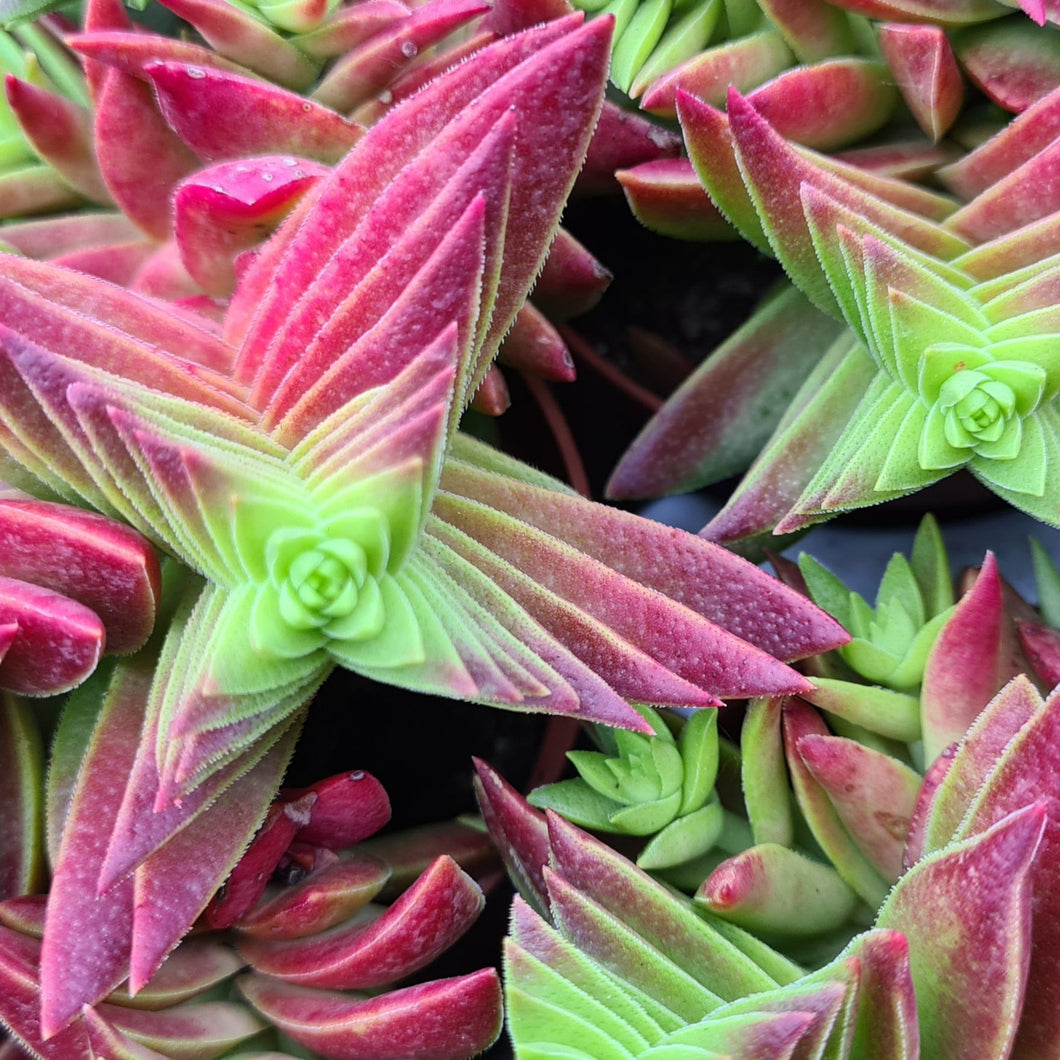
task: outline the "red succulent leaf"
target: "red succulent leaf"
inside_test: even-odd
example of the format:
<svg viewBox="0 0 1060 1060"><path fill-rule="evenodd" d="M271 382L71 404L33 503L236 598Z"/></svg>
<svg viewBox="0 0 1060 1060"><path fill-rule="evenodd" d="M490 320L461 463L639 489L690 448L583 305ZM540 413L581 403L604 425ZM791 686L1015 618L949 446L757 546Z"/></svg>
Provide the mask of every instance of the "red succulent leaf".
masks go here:
<svg viewBox="0 0 1060 1060"><path fill-rule="evenodd" d="M24 695L37 696L58 694L80 683L95 669L104 648L105 632L99 617L87 607L63 595L30 583L0 575L0 687Z"/></svg>
<svg viewBox="0 0 1060 1060"><path fill-rule="evenodd" d="M207 923L214 929L228 928L255 906L263 895L269 880L286 853L298 830L309 821L315 795L310 794L282 803L274 803L257 833L222 887L207 908L205 915Z"/></svg>
<svg viewBox="0 0 1060 1060"><path fill-rule="evenodd" d="M28 499L0 499L0 550L5 575L35 583L70 597L98 614L106 632L106 650L124 655L143 646L153 626L161 589L160 567L154 551L141 536L121 523L73 507Z"/></svg>
<svg viewBox="0 0 1060 1060"><path fill-rule="evenodd" d="M518 312L511 328L503 340L497 358L505 365L544 379L566 382L573 381L575 374L573 360L567 347L557 329L533 303L527 302Z"/></svg>
<svg viewBox="0 0 1060 1060"><path fill-rule="evenodd" d="M215 161L258 155L286 153L334 165L363 134L365 129L327 108L285 89L223 69L173 61L147 61L143 70L154 85L160 111L171 128L204 160Z"/></svg>
<svg viewBox="0 0 1060 1060"><path fill-rule="evenodd" d="M390 875L390 866L377 858L362 854L349 854L314 871L294 885L268 888L261 901L233 926L242 933L262 939L301 938L323 932L349 918L380 893Z"/></svg>
<svg viewBox="0 0 1060 1060"><path fill-rule="evenodd" d="M134 997L129 995L126 984L108 995L108 1003L128 1007L154 1010L167 1008L194 998L232 976L242 968L242 962L232 949L218 938L200 937L187 939L169 956L156 973Z"/></svg>
<svg viewBox="0 0 1060 1060"><path fill-rule="evenodd" d="M1014 675L1005 636L1006 616L1001 582L993 553L988 553L974 585L959 601L953 614L940 631L926 662L921 694L922 726L926 757L929 763L948 744L961 738L974 720L1007 681Z"/></svg>
<svg viewBox="0 0 1060 1060"><path fill-rule="evenodd" d="M239 981L240 990L252 1005L293 1039L333 1060L464 1060L486 1049L500 1034L502 1018L501 988L495 969L485 969L463 977L431 981L369 998L319 991L252 974Z"/></svg>
<svg viewBox="0 0 1060 1060"><path fill-rule="evenodd" d="M481 0L431 0L413 9L409 17L380 30L372 37L353 48L334 64L312 94L313 100L339 111L350 111L379 93L424 50L436 44L453 31L489 10L489 5Z"/></svg>
<svg viewBox="0 0 1060 1060"><path fill-rule="evenodd" d="M910 1060L920 1056L920 1034L916 1004L917 1000L911 973L909 940L901 931L872 930L858 937L848 951L859 960L858 1009L851 1053Z"/></svg>
<svg viewBox="0 0 1060 1060"><path fill-rule="evenodd" d="M484 901L480 888L448 856L439 857L407 891L383 913L375 908L325 933L302 939L273 940L247 936L238 941L239 952L257 971L300 985L342 989L373 989L400 979L429 964L463 934L480 914Z"/></svg>
<svg viewBox="0 0 1060 1060"><path fill-rule="evenodd" d="M298 35L296 40L298 48L313 58L323 60L344 54L380 31L409 16L411 10L400 0L363 0L358 4L339 7L324 23L309 31Z"/></svg>
<svg viewBox="0 0 1060 1060"><path fill-rule="evenodd" d="M1004 756L1007 749L1031 721L1041 713L1043 705L1040 696L1026 677L1020 676L1008 684L992 699L975 719L954 749L943 752L950 760L932 793L922 839L922 853L929 853L945 846L958 834L969 810ZM928 776L934 778L930 770Z"/></svg>
<svg viewBox="0 0 1060 1060"><path fill-rule="evenodd" d="M880 26L877 32L881 50L896 80L902 96L919 125L932 140L937 142L949 129L959 114L963 101L963 82L948 38L940 27L920 24L888 23Z"/></svg>
<svg viewBox="0 0 1060 1060"><path fill-rule="evenodd" d="M475 792L482 815L511 878L526 901L544 916L547 909L547 891L543 875L543 867L548 864L550 847L548 829L544 814L534 808L498 773L486 762L475 757L474 762L477 775L474 781Z"/></svg>
<svg viewBox="0 0 1060 1060"><path fill-rule="evenodd" d="M163 240L170 231L169 196L176 183L199 166L197 158L167 126L158 112L150 87L121 70L111 69L102 80L95 104L95 138L100 168L109 190L123 211L151 236Z"/></svg>
<svg viewBox="0 0 1060 1060"><path fill-rule="evenodd" d="M926 831L933 814L933 809L939 788L946 777L952 764L957 748L957 744L951 744L940 753L926 771L910 821L906 845L903 855L903 865L907 870L927 853L927 840Z"/></svg>
<svg viewBox="0 0 1060 1060"><path fill-rule="evenodd" d="M305 90L317 76L318 65L298 48L275 31L262 19L223 0L166 0L165 5L179 17L192 24L206 41L221 55L250 68L265 77L295 91Z"/></svg>
<svg viewBox="0 0 1060 1060"><path fill-rule="evenodd" d="M584 247L562 227L557 232L533 292L534 304L552 320L562 320L590 310L597 304L610 283L612 274Z"/></svg>
<svg viewBox="0 0 1060 1060"><path fill-rule="evenodd" d="M920 784L920 776L891 756L841 737L809 734L800 738L797 743L798 753L816 780L824 789L845 826L860 850L885 879L896 882L903 869L902 856Z"/></svg>
<svg viewBox="0 0 1060 1060"><path fill-rule="evenodd" d="M206 293L219 297L229 296L236 283L235 259L241 252L262 242L313 184L329 172L324 165L291 156L268 156L221 163L198 171L178 184L173 195L174 230L184 267Z"/></svg>
<svg viewBox="0 0 1060 1060"><path fill-rule="evenodd" d="M310 794L316 797L309 810L309 822L301 827L297 834L297 841L338 850L359 842L374 834L389 821L391 812L390 803L385 790L376 778L362 769L329 777L303 789L282 789L279 796L284 802L299 800Z"/></svg>
<svg viewBox="0 0 1060 1060"><path fill-rule="evenodd" d="M1006 1056L1015 1037L1024 996L1031 953L1034 868L1048 819L1048 805L1040 801L1009 814L985 832L948 847L921 862L898 882L880 911L876 926L902 931L908 939L924 1055L942 1058L970 1055Z"/></svg>
<svg viewBox="0 0 1060 1060"><path fill-rule="evenodd" d="M666 158L676 158L681 148L681 139L678 135L643 117L625 109L610 101L605 101L587 153L586 161L575 185L576 192L586 194L614 192L616 170L626 169Z"/></svg>
<svg viewBox="0 0 1060 1060"><path fill-rule="evenodd" d="M142 239L143 233L124 214L113 212L86 212L70 215L24 220L5 225L3 241L26 256L44 260L79 251L91 246L120 244Z"/></svg>
<svg viewBox="0 0 1060 1060"><path fill-rule="evenodd" d="M1017 631L1021 648L1030 663L1036 677L1051 689L1060 683L1060 631L1044 625L1024 621L1017 623Z"/></svg>
<svg viewBox="0 0 1060 1060"><path fill-rule="evenodd" d="M621 170L615 173L634 215L645 226L662 234L679 238L709 241L733 239L736 234L727 220L704 189L689 160L682 158L666 158L643 163L631 169Z"/></svg>
<svg viewBox="0 0 1060 1060"><path fill-rule="evenodd" d="M111 198L97 165L92 143L92 118L87 109L56 93L21 80L9 74L6 79L7 101L21 128L36 153L51 166L77 191L95 202L110 203Z"/></svg>
<svg viewBox="0 0 1060 1060"><path fill-rule="evenodd" d="M99 96L100 82L105 74L104 66L116 69L147 82L148 78L147 67L160 62L186 64L197 68L226 70L246 74L247 70L204 46L187 41L136 31L127 26L106 26L90 30L86 21L86 33L68 35L67 42L74 51L84 56L88 69L101 71L93 92L94 98Z"/></svg>

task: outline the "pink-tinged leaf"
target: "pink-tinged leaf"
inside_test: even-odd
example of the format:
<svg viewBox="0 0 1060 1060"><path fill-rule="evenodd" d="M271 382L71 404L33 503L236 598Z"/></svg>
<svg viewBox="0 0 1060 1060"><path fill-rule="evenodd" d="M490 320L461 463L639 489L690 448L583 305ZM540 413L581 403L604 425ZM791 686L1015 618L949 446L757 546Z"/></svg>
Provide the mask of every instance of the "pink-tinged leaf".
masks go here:
<svg viewBox="0 0 1060 1060"><path fill-rule="evenodd" d="M46 1040L41 1032L39 974L40 943L36 940L17 933L6 927L0 927L0 1022L33 1050L32 1055L20 1051L13 1060L26 1060L27 1055L53 1060L94 1060L83 1025L76 1023L61 1030Z"/></svg>
<svg viewBox="0 0 1060 1060"><path fill-rule="evenodd" d="M0 292L3 321L13 329L32 336L37 343L115 374L220 408L232 414L249 416L241 402L223 399L222 395L244 393L229 378L234 351L198 318L147 298L58 267L22 258L4 256L2 272L5 281ZM184 377L197 378L208 385L188 389L177 382ZM174 352L160 357L155 347ZM132 352L132 340L142 344ZM185 357L188 365L175 368Z"/></svg>
<svg viewBox="0 0 1060 1060"><path fill-rule="evenodd" d="M886 66L878 61L856 58L836 58L788 71L747 94L746 101L784 138L809 147L827 150L861 139L877 129L888 119L898 98Z"/></svg>
<svg viewBox="0 0 1060 1060"><path fill-rule="evenodd" d="M501 343L498 358L505 365L538 377L559 382L572 382L575 376L573 360L567 347L557 329L533 304L528 302L519 311L511 328Z"/></svg>
<svg viewBox="0 0 1060 1060"><path fill-rule="evenodd" d="M130 27L105 27L81 34L70 34L66 40L72 49L83 56L90 69L99 69L105 75L104 66L114 68L144 81L149 81L147 67L160 62L183 64L205 69L247 73L246 69L230 61L208 48L192 42L135 31ZM98 85L93 96L98 96Z"/></svg>
<svg viewBox="0 0 1060 1060"><path fill-rule="evenodd" d="M908 940L924 1055L945 1059L971 1055L1006 1056L1015 1037L1024 1000L1031 949L1034 868L1048 817L1047 804L1039 802L1009 814L986 832L950 846L920 862L899 881L881 909L875 926L903 932Z"/></svg>
<svg viewBox="0 0 1060 1060"><path fill-rule="evenodd" d="M463 935L482 911L484 900L481 890L449 857L439 857L415 883L390 907L380 914L374 909L326 932L303 939L270 940L245 935L238 943L239 953L256 971L301 985L337 989L374 989L403 978L426 966Z"/></svg>
<svg viewBox="0 0 1060 1060"><path fill-rule="evenodd" d="M227 1053L236 1046L264 1030L266 1025L244 1006L235 1002L203 1001L159 1011L140 1010L107 1006L104 1012L108 1021L120 1032L137 1042L172 1060L212 1060Z"/></svg>
<svg viewBox="0 0 1060 1060"><path fill-rule="evenodd" d="M247 849L207 908L205 918L210 927L217 930L229 927L255 906L263 895L270 879L286 853L300 827L308 822L315 796L309 795L287 802L274 804Z"/></svg>
<svg viewBox="0 0 1060 1060"><path fill-rule="evenodd" d="M720 512L699 533L710 541L755 547L754 537L773 534L786 520L825 459L831 453L877 373L877 365L850 330L841 332L801 387L777 429Z"/></svg>
<svg viewBox="0 0 1060 1060"><path fill-rule="evenodd" d="M390 876L380 894L380 901L389 902L401 895L427 868L436 859L443 854L451 857L486 890L489 881L501 872L499 855L488 833L480 827L458 818L378 835L357 845L353 853L377 858L389 867Z"/></svg>
<svg viewBox="0 0 1060 1060"><path fill-rule="evenodd" d="M1001 583L994 554L988 553L974 585L960 600L953 614L940 631L926 662L921 694L922 727L926 759L929 763L949 743L962 738L974 720L1007 681L1013 676L1006 637L1006 620Z"/></svg>
<svg viewBox="0 0 1060 1060"><path fill-rule="evenodd" d="M337 111L350 111L385 89L388 84L423 51L439 42L452 32L490 9L482 0L431 0L413 9L408 17L383 29L348 52L334 64L312 94L314 100Z"/></svg>
<svg viewBox="0 0 1060 1060"><path fill-rule="evenodd" d="M177 185L173 195L174 231L184 267L205 292L221 298L230 294L236 283L235 258L243 251L261 242L282 220L313 183L324 177L329 170L321 164L289 156L268 156L241 161L230 161L200 170Z"/></svg>
<svg viewBox="0 0 1060 1060"><path fill-rule="evenodd" d="M826 790L818 782L799 753L799 744L808 736L826 737L830 735L817 713L797 699L790 699L784 704L783 727L787 763L796 800L815 838L844 881L871 906L878 906L887 892L887 882L862 851L840 816Z"/></svg>
<svg viewBox="0 0 1060 1060"><path fill-rule="evenodd" d="M796 289L789 287L771 297L682 384L644 429L621 459L606 487L610 496L621 498L659 495L690 490L745 470L767 441L782 412L841 329L841 325L812 306Z"/></svg>
<svg viewBox="0 0 1060 1060"><path fill-rule="evenodd" d="M1000 755L997 766L987 779L959 831L959 836L971 836L982 832L1039 798L1052 797L1043 843L1033 871L1033 946L1028 973L1028 989L1013 1055L1029 1057L1052 1055L1060 1045L1060 1034L1052 1017L1060 1000L1060 987L1056 975L1057 947L1060 943L1060 921L1055 904L1060 884L1060 820L1057 815L1058 733L1060 726L1060 696L1054 693L1039 712L1030 719Z"/></svg>
<svg viewBox="0 0 1060 1060"><path fill-rule="evenodd" d="M964 241L923 217L875 197L848 180L814 164L808 155L797 152L780 137L746 99L731 91L727 108L736 152L743 175L777 256L794 280L815 303L830 312L836 313L835 297L817 259L803 207L801 189L805 183L837 200L871 223L878 224L901 241L935 256L949 259L968 247Z"/></svg>
<svg viewBox="0 0 1060 1060"><path fill-rule="evenodd" d="M542 870L549 860L549 836L544 814L532 808L520 794L486 762L475 757L474 762L477 775L474 781L476 797L485 822L510 876L523 897L540 915L545 915L547 908L547 893Z"/></svg>
<svg viewBox="0 0 1060 1060"><path fill-rule="evenodd" d="M102 653L105 641L104 627L98 616L87 607L61 594L37 585L0 575L0 642L7 644L0 659L0 688L28 696L54 695L66 691L83 681L94 669Z"/></svg>
<svg viewBox="0 0 1060 1060"><path fill-rule="evenodd" d="M793 50L800 62L808 64L818 62L837 55L848 54L856 50L852 36L849 18L837 7L823 0L760 0L760 4L770 23L776 27Z"/></svg>
<svg viewBox="0 0 1060 1060"><path fill-rule="evenodd" d="M131 284L157 249L157 244L142 235L137 239L124 244L88 247L84 249L54 256L50 260L56 264L91 275L121 286L127 286Z"/></svg>
<svg viewBox="0 0 1060 1060"><path fill-rule="evenodd" d="M363 128L331 110L278 87L222 69L175 62L149 61L143 69L155 87L159 109L172 129L204 160L215 161L251 156L286 153L331 164L336 163L363 134Z"/></svg>
<svg viewBox="0 0 1060 1060"><path fill-rule="evenodd" d="M319 26L307 32L297 35L295 42L299 49L313 58L323 60L344 54L378 32L407 17L410 13L409 8L399 0L363 0L358 4L341 7L335 11Z"/></svg>
<svg viewBox="0 0 1060 1060"><path fill-rule="evenodd" d="M300 938L317 935L352 917L381 891L390 876L390 867L384 862L367 854L346 854L342 859L328 864L291 886L274 886L268 889L260 902L233 926L240 932L256 938L270 940ZM168 961L162 967L163 972L168 966Z"/></svg>
<svg viewBox="0 0 1060 1060"><path fill-rule="evenodd" d="M767 971L686 904L674 901L671 891L611 849L552 812L546 811L555 876L567 887L611 912L618 920L685 973L701 988L727 1000L774 987L778 981L775 966ZM549 895L555 903L557 881L554 877L549 884ZM778 956L779 965L787 964Z"/></svg>
<svg viewBox="0 0 1060 1060"><path fill-rule="evenodd" d="M916 1004L916 996L910 966L909 942L901 931L872 930L857 937L846 952L858 960L860 967L857 1018L850 1055L869 1055L890 1060L914 1060L920 1056L920 1035Z"/></svg>
<svg viewBox="0 0 1060 1060"><path fill-rule="evenodd" d="M8 898L0 902L0 923L21 934L28 935L38 939L43 937L47 894L41 893Z"/></svg>
<svg viewBox="0 0 1060 1060"><path fill-rule="evenodd" d="M130 282L129 289L133 292L174 304L196 297L201 294L201 290L185 267L175 240L169 239L158 247L147 259Z"/></svg>
<svg viewBox="0 0 1060 1060"><path fill-rule="evenodd" d="M167 959L150 981L132 998L124 986L108 995L108 1003L122 1006L154 1010L167 1008L194 998L232 976L242 968L242 962L230 947L217 939L207 937L186 939Z"/></svg>
<svg viewBox="0 0 1060 1060"><path fill-rule="evenodd" d="M1021 648L1030 663L1036 677L1051 689L1060 683L1060 631L1047 626L1029 622L1018 622L1017 629Z"/></svg>
<svg viewBox="0 0 1060 1060"><path fill-rule="evenodd" d="M616 170L625 169L668 158L675 158L680 153L681 141L679 136L655 123L610 101L605 100L598 122L587 152L585 164L575 184L576 194L613 193Z"/></svg>
<svg viewBox="0 0 1060 1060"><path fill-rule="evenodd" d="M949 143L934 144L923 138L854 148L831 156L838 162L850 165L876 175L897 180L916 181L925 179L953 160L958 153Z"/></svg>
<svg viewBox="0 0 1060 1060"><path fill-rule="evenodd" d="M263 76L295 91L305 90L318 75L318 65L295 46L277 33L263 20L223 0L166 0L165 6L179 17L192 24L207 42L222 55L253 70Z"/></svg>
<svg viewBox="0 0 1060 1060"><path fill-rule="evenodd" d="M848 11L876 19L925 22L947 26L957 26L997 18L1000 12L995 0L839 0L838 5Z"/></svg>
<svg viewBox="0 0 1060 1060"><path fill-rule="evenodd" d="M956 747L945 750L939 758L947 763L930 796L919 856L912 851L907 852L907 862L911 864L918 857L942 848L956 836L972 804L1002 760L1007 749L1042 710L1043 704L1040 696L1028 680L1021 675L1006 685L980 713ZM934 779L930 770L924 785Z"/></svg>
<svg viewBox="0 0 1060 1060"><path fill-rule="evenodd" d="M1031 159L1050 144L1060 132L1060 88L1056 88L1029 107L980 146L965 154L955 162L938 170L938 177L947 187L964 200L970 200Z"/></svg>
<svg viewBox="0 0 1060 1060"><path fill-rule="evenodd" d="M926 771L910 821L910 825L905 850L903 854L903 865L907 870L927 853L927 829L933 813L933 809L939 790L949 771L957 750L957 744L952 744L943 750Z"/></svg>
<svg viewBox="0 0 1060 1060"><path fill-rule="evenodd" d="M487 369L482 381L474 392L468 407L484 415L495 417L502 415L507 411L511 403L510 392L502 372L495 363Z"/></svg>
<svg viewBox="0 0 1060 1060"><path fill-rule="evenodd" d="M32 163L20 168L9 170L0 175L0 218L17 218L34 214L76 208L84 203L83 197L47 165Z"/></svg>
<svg viewBox="0 0 1060 1060"><path fill-rule="evenodd" d="M533 292L533 303L552 320L563 320L594 308L610 283L613 275L581 244L562 227L557 232Z"/></svg>
<svg viewBox="0 0 1060 1060"><path fill-rule="evenodd" d="M390 803L384 788L374 776L361 769L333 776L302 789L283 789L279 795L286 802L312 793L316 797L310 809L310 822L302 826L297 835L298 841L337 850L359 842L378 831L389 821L391 813Z"/></svg>
<svg viewBox="0 0 1060 1060"><path fill-rule="evenodd" d="M233 867L264 816L292 754L301 725L296 718L283 732L264 738L276 740L262 759L228 788L218 799L136 870L132 940L129 958L129 991L136 994L155 974L166 957L188 931Z"/></svg>
<svg viewBox="0 0 1060 1060"><path fill-rule="evenodd" d="M491 30L500 36L507 36L543 23L562 18L571 13L571 5L564 0L495 0L490 14L485 21Z"/></svg>
<svg viewBox="0 0 1060 1060"><path fill-rule="evenodd" d="M70 597L94 611L105 627L107 651L122 654L136 650L144 644L153 626L161 591L161 573L156 553L139 534L120 523L80 509L32 500L0 501L0 551L5 575L35 583Z"/></svg>
<svg viewBox="0 0 1060 1060"><path fill-rule="evenodd" d="M102 1016L98 1009L86 1006L82 1014L85 1032L94 1057L104 1056L111 1060L164 1060L162 1054L128 1037Z"/></svg>
<svg viewBox="0 0 1060 1060"><path fill-rule="evenodd" d="M935 143L948 131L960 112L964 93L961 75L948 39L940 27L921 24L887 23L877 29L881 50L896 80L902 96L919 125Z"/></svg>
<svg viewBox="0 0 1060 1060"><path fill-rule="evenodd" d="M684 93L696 97L704 104L720 107L724 105L728 87L733 84L739 91L749 91L776 76L793 64L794 56L781 35L771 27L706 50L686 61L654 82L643 95L641 102L643 108L662 117L676 117L678 113L678 93Z"/></svg>
<svg viewBox="0 0 1060 1060"><path fill-rule="evenodd" d="M1060 156L1060 146L1054 141L1027 161L997 180L949 218L945 226L971 241L982 242L1000 237L1053 214L1060 206L1060 180L1056 179L1057 161Z"/></svg>
<svg viewBox="0 0 1060 1060"><path fill-rule="evenodd" d="M98 169L92 145L92 121L90 113L78 104L46 89L28 83L8 74L6 78L6 93L7 101L21 128L36 153L51 166L73 187L87 198L99 203L109 203L111 198Z"/></svg>
<svg viewBox="0 0 1060 1060"><path fill-rule="evenodd" d="M504 474L503 458L496 474L485 470L494 462L490 454L467 442L461 452L482 463L479 469L461 459L451 459L442 478L446 489L511 514L543 533L561 532L565 543L626 577L662 594L777 658L794 659L824 651L846 642L847 634L834 620L764 572L701 538L589 502L543 476L540 484L523 482ZM753 622L740 596L745 591L753 601Z"/></svg>
<svg viewBox="0 0 1060 1060"><path fill-rule="evenodd" d="M519 121L520 150L515 156L509 217L503 236L505 269L479 357L480 368L471 378L472 390L540 267L553 234L559 205L573 181L573 171L553 164L556 157L574 160L582 155L602 89L610 26L604 19L574 30L570 20L562 20L496 43L436 81L362 139L317 199L312 216L287 247L288 275L264 301L256 320L260 333L249 332L242 346L251 350L275 330L276 322L288 315L290 299L302 290L302 276L315 276L377 196L409 159L429 144L431 156L438 158L439 179L444 180L509 110L512 99L533 99L533 107ZM488 290L492 287L495 265L492 257L487 259ZM404 206L416 212L423 203L417 195ZM537 137L543 140L541 151L533 149ZM350 197L355 174L358 195ZM374 176L369 186L363 179L367 171Z"/></svg>
<svg viewBox="0 0 1060 1060"><path fill-rule="evenodd" d="M999 24L966 29L953 36L954 51L966 77L992 101L1007 111L1021 113L1055 88L1060 78L1060 49L1055 31L1042 29L1018 17Z"/></svg>
<svg viewBox="0 0 1060 1060"><path fill-rule="evenodd" d="M119 70L111 70L102 81L95 108L95 137L100 168L110 192L123 211L151 236L163 240L170 231L169 198L171 190L180 179L198 167L198 160L161 119L148 85ZM152 159L150 168L143 167L143 159Z"/></svg>
<svg viewBox="0 0 1060 1060"><path fill-rule="evenodd" d="M44 885L43 788L43 765L40 733L29 705L12 695L0 692L0 837L0 900L34 893ZM0 681L3 674L3 665L0 661Z"/></svg>
<svg viewBox="0 0 1060 1060"><path fill-rule="evenodd" d="M253 974L238 982L245 997L258 1011L298 1042L335 1060L465 1060L487 1048L499 1035L502 1023L502 1000L499 980L495 969L485 969L463 977L433 981L397 990L369 999L299 987Z"/></svg>
<svg viewBox="0 0 1060 1060"><path fill-rule="evenodd" d="M833 868L781 845L766 843L756 845L722 862L701 884L694 897L697 905L758 935L776 938L800 938L817 936L841 928L858 906L859 898L841 879Z"/></svg>
<svg viewBox="0 0 1060 1060"><path fill-rule="evenodd" d="M663 159L644 163L632 169L619 171L614 175L621 186L631 210L640 223L658 233L688 240L721 241L735 238L736 233L706 192L688 159Z"/></svg>
<svg viewBox="0 0 1060 1060"><path fill-rule="evenodd" d="M120 882L101 895L96 885L110 835L103 823L115 816L136 755L144 703L153 674L150 665L120 664L108 690L82 766L70 807L51 886L41 958L41 1029L46 1038L57 1033L79 1014L83 1004L93 1004L115 988L128 974L129 948L132 940L134 890L131 878Z"/></svg>
<svg viewBox="0 0 1060 1060"><path fill-rule="evenodd" d="M125 243L142 238L142 232L123 214L115 212L88 212L71 215L22 221L5 225L3 242L26 256L43 260L95 246Z"/></svg>
<svg viewBox="0 0 1060 1060"><path fill-rule="evenodd" d="M824 789L848 831L861 851L885 879L894 883L902 873L902 855L921 780L920 776L895 758L844 738L811 734L801 738L797 745L799 755L816 780Z"/></svg>

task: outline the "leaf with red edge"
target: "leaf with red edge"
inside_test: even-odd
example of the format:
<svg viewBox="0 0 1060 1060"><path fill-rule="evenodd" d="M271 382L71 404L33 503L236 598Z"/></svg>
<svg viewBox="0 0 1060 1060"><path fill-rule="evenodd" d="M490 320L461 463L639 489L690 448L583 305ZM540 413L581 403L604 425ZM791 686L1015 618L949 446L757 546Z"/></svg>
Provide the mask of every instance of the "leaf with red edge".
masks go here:
<svg viewBox="0 0 1060 1060"><path fill-rule="evenodd" d="M100 170L112 195L123 211L150 235L158 239L165 239L170 229L168 202L172 188L183 177L199 167L196 157L165 124L157 109L150 89L146 84L119 70L112 69L105 76L95 102L95 139Z"/></svg>
<svg viewBox="0 0 1060 1060"><path fill-rule="evenodd" d="M0 660L0 688L28 696L54 695L68 690L83 681L95 668L102 653L105 641L104 627L98 616L87 607L61 594L34 584L0 575L0 643L5 644Z"/></svg>
<svg viewBox="0 0 1060 1060"><path fill-rule="evenodd" d="M8 74L6 78L6 93L7 101L21 128L36 153L57 171L64 180L79 192L95 202L107 204L112 201L97 164L92 142L92 119L86 108L56 93Z"/></svg>
<svg viewBox="0 0 1060 1060"><path fill-rule="evenodd" d="M974 586L960 599L954 612L940 631L927 659L921 693L922 727L926 759L930 763L946 744L961 738L978 715L1014 674L1004 635L1006 619L1000 578L994 556L988 552Z"/></svg>
<svg viewBox="0 0 1060 1060"><path fill-rule="evenodd" d="M942 1059L970 1055L1007 1056L1018 1027L1031 955L1034 868L1048 817L1047 803L1038 802L1011 813L985 832L949 846L918 863L897 884L880 910L875 926L902 931L908 939L924 1054Z"/></svg>
<svg viewBox="0 0 1060 1060"><path fill-rule="evenodd" d="M154 551L140 535L123 524L77 508L29 499L0 499L0 548L4 575L35 583L70 597L99 615L106 632L106 651L121 654L133 652L144 644L153 626L161 591L160 567Z"/></svg>
<svg viewBox="0 0 1060 1060"><path fill-rule="evenodd" d="M258 904L233 925L241 933L263 939L303 938L328 930L352 916L378 895L387 882L391 870L387 863L369 855L351 852L313 872L291 886L274 885L267 889Z"/></svg>
<svg viewBox="0 0 1060 1060"><path fill-rule="evenodd" d="M811 734L800 738L797 743L798 753L816 780L824 789L848 831L861 851L886 880L893 882L903 873L902 854L921 781L917 773L893 757L842 737Z"/></svg>
<svg viewBox="0 0 1060 1060"><path fill-rule="evenodd" d="M335 1060L465 1060L490 1046L500 1033L502 1022L501 988L496 971L491 968L457 978L431 981L369 998L315 990L252 974L238 981L242 993L254 1007L296 1041Z"/></svg>
<svg viewBox="0 0 1060 1060"><path fill-rule="evenodd" d="M465 933L485 905L482 892L451 858L442 856L391 906L381 913L372 909L327 932L306 938L275 940L246 936L237 943L240 954L256 971L301 985L340 989L374 989L403 978L427 965Z"/></svg>
<svg viewBox="0 0 1060 1060"><path fill-rule="evenodd" d="M422 52L438 43L448 35L489 10L489 5L480 0L430 0L414 8L408 17L380 29L376 34L349 50L332 66L311 95L314 100L337 111L348 112L380 93Z"/></svg>
<svg viewBox="0 0 1060 1060"><path fill-rule="evenodd" d="M942 28L921 24L888 23L880 26L877 32L880 46L905 101L920 126L935 143L948 131L960 112L964 94L962 78L949 41Z"/></svg>
<svg viewBox="0 0 1060 1060"><path fill-rule="evenodd" d="M309 810L309 822L300 828L296 837L298 841L338 850L359 842L374 834L389 821L391 813L389 798L381 783L373 776L363 770L353 770L318 781L306 788L281 790L280 797L285 803L311 794L316 797Z"/></svg>
<svg viewBox="0 0 1060 1060"><path fill-rule="evenodd" d="M285 153L326 163L336 164L363 134L365 129L336 112L279 87L221 68L197 66L184 62L158 60L145 63L143 70L154 85L159 108L170 127L206 162L260 155Z"/></svg>
<svg viewBox="0 0 1060 1060"><path fill-rule="evenodd" d="M181 181L173 192L174 231L184 266L206 293L219 297L230 295L236 284L235 258L242 252L260 243L279 224L308 189L328 172L324 165L290 156L271 156L223 163L202 169Z"/></svg>

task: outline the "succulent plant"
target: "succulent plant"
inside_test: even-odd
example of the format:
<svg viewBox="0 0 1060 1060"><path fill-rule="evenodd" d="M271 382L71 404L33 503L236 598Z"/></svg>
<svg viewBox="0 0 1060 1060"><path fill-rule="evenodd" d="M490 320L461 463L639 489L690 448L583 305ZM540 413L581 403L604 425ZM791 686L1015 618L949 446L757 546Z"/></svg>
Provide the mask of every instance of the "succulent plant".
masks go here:
<svg viewBox="0 0 1060 1060"><path fill-rule="evenodd" d="M1044 731L1060 714L1060 698L1043 702L1028 682L1017 679L1000 692L921 790L901 877L881 902L873 925L817 970L799 967L757 938L668 890L610 850L550 812L546 822L486 767L479 767L485 817L508 848L526 899L516 899L505 964L509 1028L520 1057L553 1055L605 1057L692 1056L704 1050L747 1056L788 1056L799 1046L851 1057L1041 1056L1056 1046L1052 999L1056 958L1049 907L1055 769L1049 758L1055 743Z"/></svg>
<svg viewBox="0 0 1060 1060"><path fill-rule="evenodd" d="M714 791L720 752L715 711L696 711L683 721L676 738L659 713L644 706L640 709L653 728L652 735L594 726L603 751L571 751L567 755L580 776L533 789L528 798L532 806L552 809L583 827L600 831L650 838L638 856L637 865L658 871L697 858L715 846L725 826L726 813Z"/></svg>

